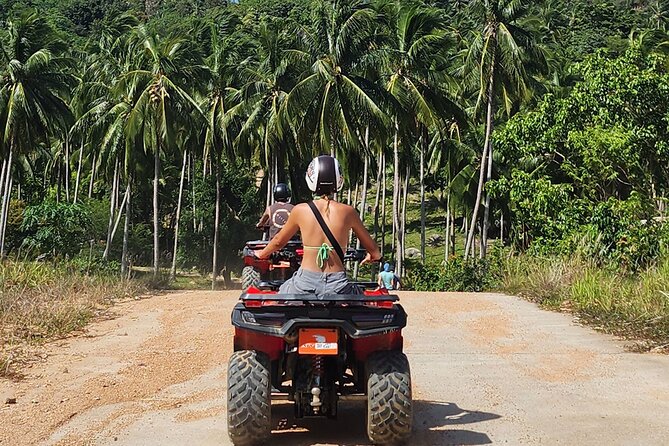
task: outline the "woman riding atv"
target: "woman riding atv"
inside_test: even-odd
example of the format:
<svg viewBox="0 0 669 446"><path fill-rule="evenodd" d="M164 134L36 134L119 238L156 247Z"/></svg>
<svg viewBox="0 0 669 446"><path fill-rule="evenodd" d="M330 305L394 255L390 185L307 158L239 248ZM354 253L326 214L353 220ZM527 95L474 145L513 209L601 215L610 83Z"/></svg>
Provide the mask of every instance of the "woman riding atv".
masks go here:
<svg viewBox="0 0 669 446"><path fill-rule="evenodd" d="M255 254L261 259L265 259L281 248L300 230L304 248L304 255L300 269L280 287L279 292L283 294L359 294L359 289L349 282L345 271L342 246L346 246L351 228L368 253L361 264L380 260L381 256L379 248L364 226L356 210L352 207L333 200L334 193L341 190L344 181L338 161L333 157L323 155L312 160L307 170L306 180L315 197L314 201L295 206L282 230L276 235L264 249Z"/></svg>

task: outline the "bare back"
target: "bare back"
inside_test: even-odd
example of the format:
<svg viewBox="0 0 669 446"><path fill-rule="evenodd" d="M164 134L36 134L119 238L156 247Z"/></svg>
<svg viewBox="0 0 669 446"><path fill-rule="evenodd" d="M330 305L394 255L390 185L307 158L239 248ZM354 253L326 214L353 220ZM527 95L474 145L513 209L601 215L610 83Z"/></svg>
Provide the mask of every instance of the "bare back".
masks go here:
<svg viewBox="0 0 669 446"><path fill-rule="evenodd" d="M299 212L302 214L298 220L302 241L305 247L302 267L308 270L321 271L317 265L317 258L318 248L324 244L331 245L316 219L311 209L305 204L301 204ZM352 228L351 218L359 219L352 207L333 201L328 202L324 200L316 200L314 203L320 212L326 224L332 232L339 244L344 250L348 244L349 232ZM331 251L330 255L322 271L327 272L343 271L344 267L335 251Z"/></svg>
<svg viewBox="0 0 669 446"><path fill-rule="evenodd" d="M318 267L317 257L319 248L324 244L331 245L308 205L304 203L294 207L284 228L271 243L273 249L282 247L299 229L305 249L301 267L306 270L321 272L335 272L344 271L344 266L334 250L332 250L322 269ZM360 241L363 247L376 258L380 257L379 249L365 228L357 212L350 206L331 200L322 199L314 201L324 220L344 251L348 243L349 231L352 229Z"/></svg>

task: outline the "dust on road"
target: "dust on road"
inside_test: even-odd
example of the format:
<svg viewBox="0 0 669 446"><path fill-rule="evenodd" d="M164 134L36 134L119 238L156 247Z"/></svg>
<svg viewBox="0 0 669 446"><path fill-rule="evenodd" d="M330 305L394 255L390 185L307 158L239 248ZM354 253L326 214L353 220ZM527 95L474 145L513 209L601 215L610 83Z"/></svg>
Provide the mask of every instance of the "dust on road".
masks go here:
<svg viewBox="0 0 669 446"><path fill-rule="evenodd" d="M410 319L405 334L405 348L411 363L415 404L413 445L549 444L645 444L666 444L669 437L669 356L627 353L619 341L573 324L569 316L547 312L516 298L493 294L400 293ZM239 292L176 292L115 306L117 317L91 325L84 336L50 344L46 361L29 369L27 378L19 382L0 381L0 395L15 395L18 404L0 406L0 445L228 445L225 406L227 360L233 345L229 316ZM292 420L292 406L281 402L273 403L274 433L272 445L366 444L364 403L357 401L342 402L339 420Z"/></svg>

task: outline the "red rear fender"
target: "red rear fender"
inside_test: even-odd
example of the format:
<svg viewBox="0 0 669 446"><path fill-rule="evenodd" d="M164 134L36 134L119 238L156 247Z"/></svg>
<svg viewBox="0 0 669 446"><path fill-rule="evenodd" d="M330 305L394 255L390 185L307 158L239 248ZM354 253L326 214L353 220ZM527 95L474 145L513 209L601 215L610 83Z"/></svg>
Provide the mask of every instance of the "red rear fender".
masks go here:
<svg viewBox="0 0 669 446"><path fill-rule="evenodd" d="M252 331L239 328L235 328L234 347L234 351L245 350L253 350L262 352L268 355L270 360L276 360L280 359L281 355L285 348L285 342L283 338L266 335Z"/></svg>
<svg viewBox="0 0 669 446"><path fill-rule="evenodd" d="M403 346L403 340L400 329L382 335L372 336L351 340L353 353L356 360L362 362L364 362L370 354L379 351L402 350Z"/></svg>

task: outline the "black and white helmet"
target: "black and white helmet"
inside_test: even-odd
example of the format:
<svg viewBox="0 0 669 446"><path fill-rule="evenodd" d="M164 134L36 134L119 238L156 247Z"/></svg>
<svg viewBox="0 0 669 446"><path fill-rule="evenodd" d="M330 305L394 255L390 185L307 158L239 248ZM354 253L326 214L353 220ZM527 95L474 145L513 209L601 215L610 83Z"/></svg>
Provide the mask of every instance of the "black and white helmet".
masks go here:
<svg viewBox="0 0 669 446"><path fill-rule="evenodd" d="M339 163L333 156L323 155L313 159L307 168L306 177L306 181L309 189L317 195L328 195L337 192L343 187L344 181Z"/></svg>

